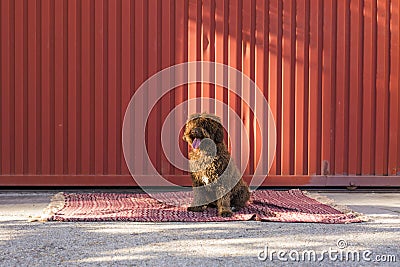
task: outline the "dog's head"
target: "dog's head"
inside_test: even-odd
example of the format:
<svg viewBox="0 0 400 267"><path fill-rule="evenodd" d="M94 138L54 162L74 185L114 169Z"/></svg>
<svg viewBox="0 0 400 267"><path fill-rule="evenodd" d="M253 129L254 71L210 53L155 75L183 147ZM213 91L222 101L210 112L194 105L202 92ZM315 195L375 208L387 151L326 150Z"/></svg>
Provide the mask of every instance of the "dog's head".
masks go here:
<svg viewBox="0 0 400 267"><path fill-rule="evenodd" d="M183 140L187 142L195 149L199 148L201 141L206 138L213 140L215 144L222 143L223 141L223 127L221 123L221 119L217 116L210 114L203 113L199 114L195 114L191 115L188 119L183 137Z"/></svg>

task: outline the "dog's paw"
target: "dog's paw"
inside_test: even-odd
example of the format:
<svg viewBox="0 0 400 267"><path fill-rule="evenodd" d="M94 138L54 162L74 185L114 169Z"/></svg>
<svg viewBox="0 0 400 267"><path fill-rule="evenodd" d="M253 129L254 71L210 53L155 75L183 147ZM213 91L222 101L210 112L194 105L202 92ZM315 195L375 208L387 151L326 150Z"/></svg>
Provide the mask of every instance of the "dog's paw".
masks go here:
<svg viewBox="0 0 400 267"><path fill-rule="evenodd" d="M200 212L204 211L207 207L208 206L194 206L192 207L188 207L187 210L189 211L196 212Z"/></svg>
<svg viewBox="0 0 400 267"><path fill-rule="evenodd" d="M219 212L219 215L222 217L230 217L234 214L233 213L231 210L225 209L227 210L223 210Z"/></svg>

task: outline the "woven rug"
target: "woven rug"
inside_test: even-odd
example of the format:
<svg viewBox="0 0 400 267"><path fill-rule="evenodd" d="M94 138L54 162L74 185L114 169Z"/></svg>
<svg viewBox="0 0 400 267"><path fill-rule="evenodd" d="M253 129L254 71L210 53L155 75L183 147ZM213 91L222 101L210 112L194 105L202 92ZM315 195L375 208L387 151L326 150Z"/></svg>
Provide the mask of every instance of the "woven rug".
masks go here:
<svg viewBox="0 0 400 267"><path fill-rule="evenodd" d="M202 212L190 212L186 210L187 204L179 207L170 205L160 202L146 194L97 193L60 193L54 196L51 203L38 220L51 221L66 221L70 222L83 221L91 222L96 221L124 221L147 222L211 222L252 220L276 222L304 222L337 224L363 222L362 215L353 212L344 207L335 206L332 201L320 196L316 196L296 189L287 191L259 190L253 191L248 205L235 213L232 217L226 218L218 216L216 208L209 208ZM192 192L175 192L173 193L160 193L166 198L175 200L180 203L190 203Z"/></svg>

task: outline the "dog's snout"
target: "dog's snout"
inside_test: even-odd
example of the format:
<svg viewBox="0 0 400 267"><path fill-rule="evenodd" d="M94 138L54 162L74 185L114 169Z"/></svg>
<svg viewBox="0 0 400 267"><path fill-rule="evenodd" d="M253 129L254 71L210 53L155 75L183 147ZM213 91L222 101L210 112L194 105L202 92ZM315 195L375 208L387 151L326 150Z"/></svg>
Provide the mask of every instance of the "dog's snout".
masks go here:
<svg viewBox="0 0 400 267"><path fill-rule="evenodd" d="M198 137L202 135L202 130L199 128L193 128L191 131L191 135L196 136L194 137Z"/></svg>

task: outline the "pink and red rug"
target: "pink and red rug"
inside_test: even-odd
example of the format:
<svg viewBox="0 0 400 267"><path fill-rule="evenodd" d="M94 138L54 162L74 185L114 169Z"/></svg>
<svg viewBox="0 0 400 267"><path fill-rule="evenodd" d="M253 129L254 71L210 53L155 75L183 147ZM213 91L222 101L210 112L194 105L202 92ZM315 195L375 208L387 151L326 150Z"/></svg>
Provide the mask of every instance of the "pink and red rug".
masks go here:
<svg viewBox="0 0 400 267"><path fill-rule="evenodd" d="M305 222L337 224L363 222L362 217L358 214L342 208L322 203L314 198L309 193L298 190L281 191L265 190L258 190L253 192L248 205L235 213L233 217L227 218L219 217L215 208L209 208L203 212L188 212L185 205L177 207L160 202L146 194L97 193L60 193L54 196L52 202L41 217L42 220L53 221L66 221L70 222L79 221L124 221L147 222L210 222L233 221L254 220L276 222ZM177 192L173 193L162 193L164 197L177 203L190 203L191 192ZM324 202L328 200L318 197Z"/></svg>

